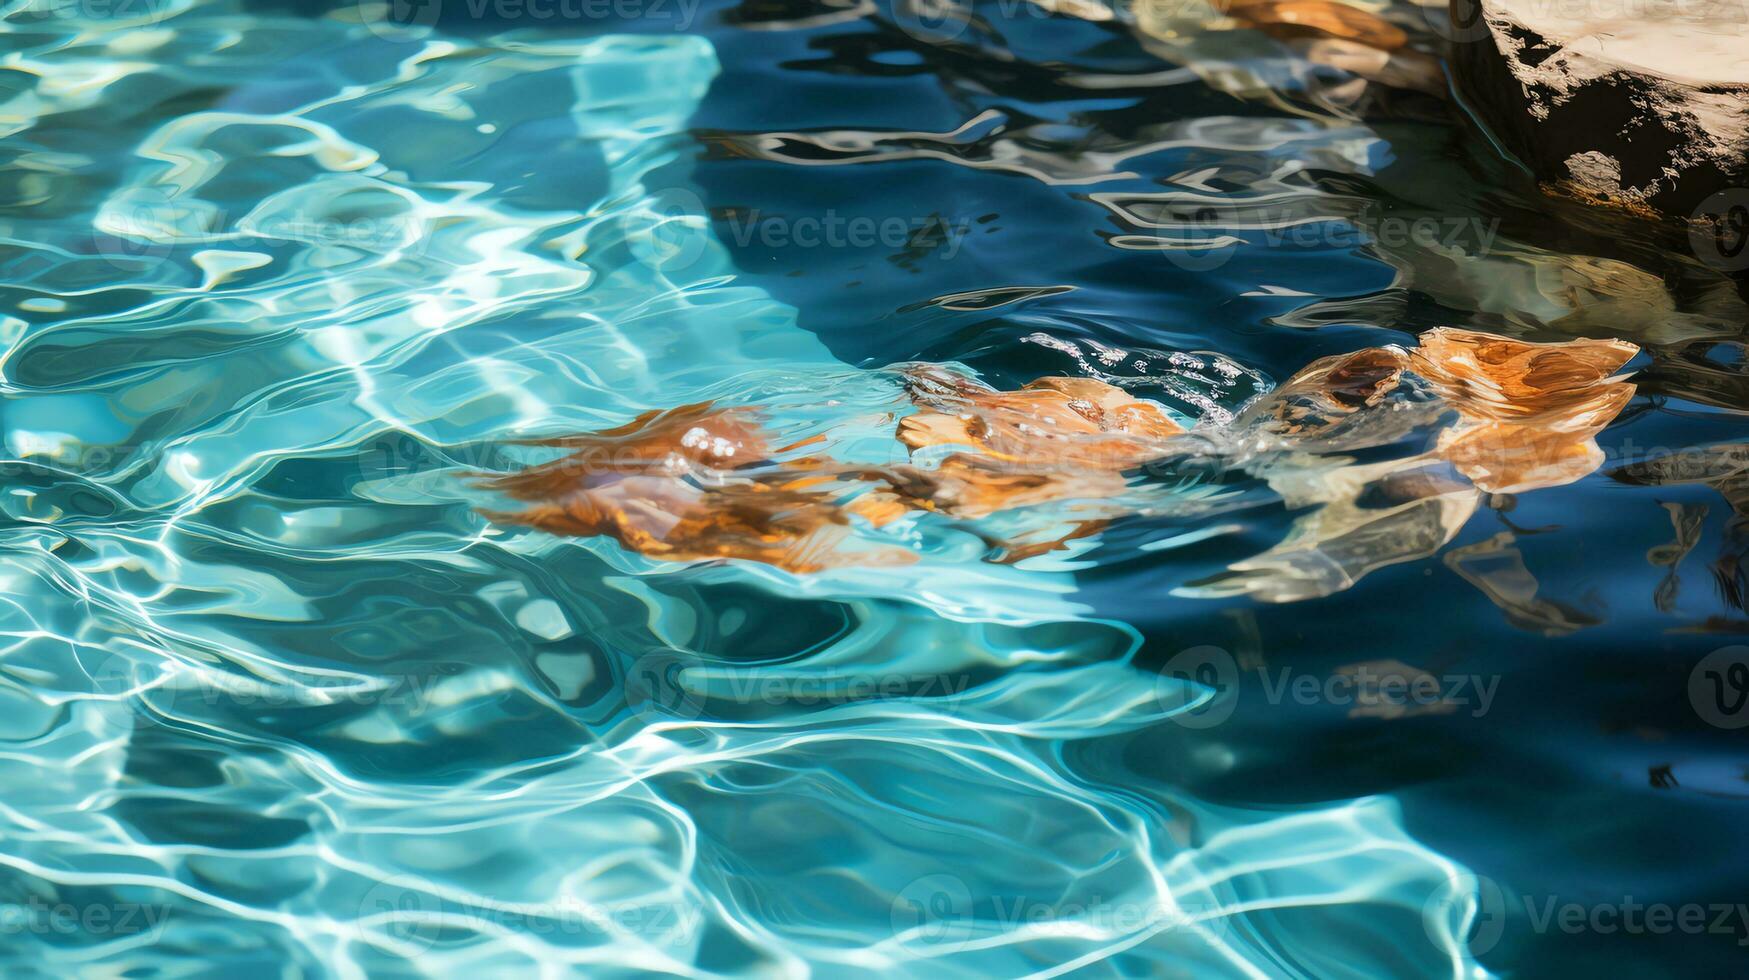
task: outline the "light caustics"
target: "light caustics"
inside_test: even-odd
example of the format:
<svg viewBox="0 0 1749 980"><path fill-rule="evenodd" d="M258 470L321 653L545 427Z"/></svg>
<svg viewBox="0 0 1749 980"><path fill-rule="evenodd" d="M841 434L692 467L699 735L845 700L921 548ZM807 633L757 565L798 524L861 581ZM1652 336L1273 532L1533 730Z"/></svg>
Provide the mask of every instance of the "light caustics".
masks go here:
<svg viewBox="0 0 1749 980"><path fill-rule="evenodd" d="M617 543L491 523L467 474L536 463L527 441L608 428L681 403L760 404L774 432L827 430L841 458L889 464L904 384L837 363L784 305L741 283L680 179L691 145L682 128L717 68L699 37L473 38L371 29L352 10L305 20L189 3L149 22L9 19L17 93L4 104L9 146L41 216L10 223L4 370L7 453L0 682L0 884L8 902L132 903L155 912L148 928L86 937L11 935L0 962L63 974L209 963L224 972L277 968L319 975L863 974L872 969L964 976L1180 968L1216 975L1474 975L1462 938L1477 911L1472 878L1408 836L1388 798L1267 812L1206 804L1147 777L1083 772L1081 754L1166 726L1210 692L1138 667L1132 629L1092 618L1074 599L1075 542L1020 567L986 562L987 540L955 522L915 522L904 567L842 566L803 576L761 563L662 563ZM735 686L774 680L830 693L894 672L946 681L899 697L750 701Z"/></svg>

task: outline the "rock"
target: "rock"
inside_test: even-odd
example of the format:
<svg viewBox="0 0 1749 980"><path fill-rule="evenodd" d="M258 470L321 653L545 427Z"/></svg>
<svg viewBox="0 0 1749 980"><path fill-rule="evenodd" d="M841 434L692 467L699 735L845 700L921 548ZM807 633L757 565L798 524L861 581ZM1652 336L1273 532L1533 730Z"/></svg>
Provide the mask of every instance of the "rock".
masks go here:
<svg viewBox="0 0 1749 980"><path fill-rule="evenodd" d="M1551 4L1541 0L1450 0L1453 74L1467 106L1503 145L1540 178L1585 198L1680 216L1723 213L1719 195L1749 197L1749 40L1749 10L1741 0L1642 0L1611 4Z"/></svg>

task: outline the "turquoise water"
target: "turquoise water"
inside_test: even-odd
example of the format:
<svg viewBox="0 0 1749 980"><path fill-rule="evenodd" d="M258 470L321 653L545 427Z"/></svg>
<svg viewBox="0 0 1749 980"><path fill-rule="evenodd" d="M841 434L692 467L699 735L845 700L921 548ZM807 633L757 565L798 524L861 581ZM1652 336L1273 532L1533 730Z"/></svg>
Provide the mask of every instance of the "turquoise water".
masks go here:
<svg viewBox="0 0 1749 980"><path fill-rule="evenodd" d="M1673 533L1663 502L1713 503L1694 534L1730 534L1712 490L1591 477L1513 506L1491 497L1455 549L1514 527L1565 611L1493 601L1429 552L1299 603L1273 604L1204 580L1280 539L1294 515L1256 478L1177 473L1150 509L1018 565L991 561L987 528L911 514L891 533L916 560L797 573L752 561L662 562L603 537L563 537L486 518L498 501L473 477L552 457L525 441L601 429L689 401L758 406L780 442L822 434L836 459L897 463L893 418L913 410L897 362L954 362L1008 385L1047 373L1123 375L1185 422L1226 419L1315 356L1405 340L1434 324L1544 323L1567 313L1547 271L1578 245L1508 242L1464 273L1325 234L1308 246L1260 237L1171 255L1111 221L1156 206L1163 177L1198 173L1227 228L1366 227L1387 213L1515 215L1523 203L1462 167L1432 95L1375 125L1335 113L1316 71L1245 32L1204 40L1260 74L1251 90L1173 71L1158 51L1107 24L1009 13L1001 43L921 28L903 11L749 5L548 23L444 8L405 24L370 6L315 10L195 3L12 9L4 70L4 540L0 618L0 960L8 976L1147 976L1472 977L1609 961L1622 936L1525 929L1517 900L1716 902L1743 846L1708 837L1734 817L1731 743L1685 716L1687 672L1718 636L1665 631L1731 613L1698 583L1653 609L1666 569L1643 556ZM1500 709L1396 718L1260 694L1269 664L1328 681L1346 665L1387 659L1494 680ZM1690 298L1651 319L1601 287L1592 335L1632 335L1670 378L1726 315ZM1738 417L1653 380L1624 419L1656 447L1729 440ZM902 243L802 244L805 217L899 221ZM1735 935L1646 937L1644 968L1677 947L1699 964L1735 953ZM1646 766L1670 762L1698 795L1644 788ZM1694 844L1627 847L1680 816ZM1650 720L1621 705L1678 705Z"/></svg>

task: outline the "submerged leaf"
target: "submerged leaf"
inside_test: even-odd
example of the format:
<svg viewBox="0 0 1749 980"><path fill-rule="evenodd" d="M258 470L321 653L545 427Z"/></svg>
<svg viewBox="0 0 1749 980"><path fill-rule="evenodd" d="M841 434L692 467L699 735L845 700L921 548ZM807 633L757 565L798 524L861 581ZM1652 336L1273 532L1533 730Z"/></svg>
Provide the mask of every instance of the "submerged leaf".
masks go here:
<svg viewBox="0 0 1749 980"><path fill-rule="evenodd" d="M912 451L937 446L962 446L968 450L947 455L935 467L897 466L881 474L898 496L912 506L970 520L1010 510L1080 501L1080 513L1069 519L1070 531L1053 537L1029 532L1020 538L994 541L1001 554L997 561L1012 562L1065 547L1067 542L1096 533L1112 518L1129 511L1118 504L1088 507L1087 502L1119 497L1129 484L1122 473L1169 452L1168 439L1185 431L1158 404L1134 398L1120 388L1091 378L1045 377L1006 393L942 369L924 368L911 372L909 390L922 411L901 420L897 437Z"/></svg>
<svg viewBox="0 0 1749 980"><path fill-rule="evenodd" d="M1595 471L1605 458L1593 439L1625 408L1636 388L1612 377L1639 349L1623 341L1583 340L1538 344L1469 331L1440 328L1425 334L1411 357L1413 369L1460 414L1459 424L1441 436L1438 451L1483 491L1507 494L1571 483Z"/></svg>
<svg viewBox="0 0 1749 980"><path fill-rule="evenodd" d="M1612 375L1638 351L1632 343L1587 340L1539 345L1471 331L1442 328L1428 332L1413 351L1385 346L1322 359L1308 366L1240 416L1238 445L1247 447L1246 432L1259 432L1277 460L1265 455L1247 465L1264 476L1290 507L1320 506L1299 518L1287 538L1269 551L1231 564L1227 573L1179 589L1177 594L1203 596L1249 595L1265 601L1290 601L1338 592L1379 567L1431 556L1452 539L1471 515L1482 492L1507 493L1570 483L1595 471L1605 458L1593 438L1623 410L1635 389ZM1364 466L1328 453L1373 450L1393 444L1443 418L1451 424L1437 435L1431 452ZM1473 580L1499 602L1514 601L1515 622L1545 629L1555 622L1578 621L1566 611L1521 597L1484 576ZM1470 485L1440 476L1439 462L1450 464ZM1459 574L1478 574L1467 564Z"/></svg>
<svg viewBox="0 0 1749 980"><path fill-rule="evenodd" d="M999 391L967 377L928 367L908 376L912 397L923 410L901 420L898 437L911 450L940 445L967 445L993 457L1033 467L1083 466L1111 470L1132 468L1166 452L1163 440L1184 431L1158 404L1133 398L1122 389L1090 378L1044 377L1013 391Z"/></svg>
<svg viewBox="0 0 1749 980"><path fill-rule="evenodd" d="M813 459L779 463L771 460L768 439L745 410L715 410L707 403L645 413L624 426L538 443L574 449L567 457L485 480L485 487L534 505L518 512L488 512L489 519L571 536L608 536L641 555L670 560L746 558L803 573L838 565L907 562L915 557L900 548L845 550L853 513L878 524L891 519L894 501L868 495L846 504L840 501L845 488Z"/></svg>
<svg viewBox="0 0 1749 980"><path fill-rule="evenodd" d="M1074 499L1088 500L1113 497L1123 492L1127 481L1116 471L1092 468L1079 471L1031 466L1017 466L1003 459L968 453L957 453L944 458L937 467L901 466L882 471L882 476L898 496L912 506L972 520L1002 511Z"/></svg>
<svg viewBox="0 0 1749 980"><path fill-rule="evenodd" d="M1635 389L1613 375L1638 349L1624 342L1588 340L1535 344L1469 331L1437 328L1412 349L1380 347L1319 359L1225 425L1224 418L1205 420L1193 442L1163 407L1098 379L1048 376L1006 392L944 367L916 366L905 377L918 412L899 420L896 436L909 450L948 449L928 461L881 467L848 465L825 456L783 457L823 436L775 450L750 411L696 404L643 414L623 426L538 443L572 450L561 459L490 478L485 486L533 506L492 518L576 536L608 536L640 554L669 559L749 558L800 572L846 564L913 560L909 550L855 544L854 520L878 528L919 510L970 522L1022 511L1005 539L977 530L1008 561L1058 548L1142 507L1129 492L1133 471L1156 459L1191 450L1263 477L1291 508L1313 506L1278 546L1179 592L1188 595L1249 595L1265 601L1288 601L1339 592L1376 568L1432 555L1456 535L1484 492L1515 492L1578 480L1602 463L1593 437L1620 413ZM1410 445L1408 456L1360 465L1347 454Z"/></svg>
<svg viewBox="0 0 1749 980"><path fill-rule="evenodd" d="M1577 340L1549 343L1533 343L1467 330L1436 328L1423 335L1411 356L1411 367L1465 416L1479 420L1526 421L1553 416L1568 417L1594 404L1600 389L1611 389L1606 381L1639 351L1637 345L1617 340Z"/></svg>
<svg viewBox="0 0 1749 980"><path fill-rule="evenodd" d="M1254 429L1279 437L1299 448L1316 439L1327 449L1338 448L1331 442L1383 445L1429 419L1389 418L1393 413L1360 411L1379 407L1397 388L1409 362L1408 353L1397 347L1382 347L1323 358L1313 362L1247 409L1235 424L1241 432Z"/></svg>
<svg viewBox="0 0 1749 980"><path fill-rule="evenodd" d="M1326 37L1351 41L1380 51L1389 51L1404 47L1409 36L1400 28L1369 11L1333 0L1228 0L1215 5L1227 16L1276 37Z"/></svg>

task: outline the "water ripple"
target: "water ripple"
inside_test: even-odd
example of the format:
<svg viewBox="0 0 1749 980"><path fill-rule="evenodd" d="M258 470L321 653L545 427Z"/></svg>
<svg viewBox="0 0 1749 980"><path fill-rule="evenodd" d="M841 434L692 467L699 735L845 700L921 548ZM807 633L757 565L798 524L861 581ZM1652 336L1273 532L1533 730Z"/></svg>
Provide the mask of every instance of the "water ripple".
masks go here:
<svg viewBox="0 0 1749 980"><path fill-rule="evenodd" d="M435 31L381 32L351 16L281 18L189 1L143 21L10 23L22 96L1 115L25 203L8 208L3 377L8 483L0 613L0 779L0 893L14 907L105 907L119 918L98 931L16 933L0 961L46 975L273 971L297 975L744 974L1132 975L1187 969L1237 975L1476 974L1461 939L1477 907L1461 868L1409 838L1391 800L1370 798L1283 810L1214 805L1121 768L1092 772L1078 752L1122 753L1210 704L1208 686L1138 666L1135 630L1091 617L1070 575L1086 541L1018 568L984 563L984 541L950 526L921 537L914 567L839 569L804 578L759 565L669 566L614 546L489 525L462 474L516 458L512 441L600 428L653 408L713 398L768 406L774 427L825 427L842 453L880 455L902 391L890 375L848 368L765 291L742 283L684 181L691 148L682 127L717 70L711 45L692 35L558 39L517 33L455 41ZM1027 131L987 112L951 134L778 134L713 142L785 162L850 163L922 156L1070 183L1096 183L1131 156L1219 144L1222 122L1172 128L1073 157L1026 151ZM1217 356L1134 352L1171 367L1149 377L1209 412L1250 399L1260 376ZM1304 129L1233 127L1247 147L1283 147ZM941 298L942 306L1021 300L988 291ZM1096 375L1083 344L1053 344Z"/></svg>

